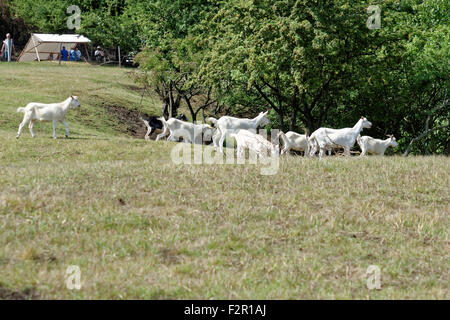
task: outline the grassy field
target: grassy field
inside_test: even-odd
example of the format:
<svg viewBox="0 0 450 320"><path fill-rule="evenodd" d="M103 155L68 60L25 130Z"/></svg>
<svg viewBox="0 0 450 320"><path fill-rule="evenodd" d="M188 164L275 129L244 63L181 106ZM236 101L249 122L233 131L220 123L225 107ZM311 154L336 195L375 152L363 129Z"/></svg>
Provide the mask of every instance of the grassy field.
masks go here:
<svg viewBox="0 0 450 320"><path fill-rule="evenodd" d="M2 104L0 110L0 298L113 299L129 298L146 299L350 299L426 299L449 299L449 227L450 195L449 180L450 162L447 157L403 157L331 158L321 161L292 157L282 158L277 175L261 176L259 165L174 165L169 154L175 143L146 141L129 137L123 127L105 109L110 105L134 109L139 106L140 94L121 69L66 65L61 68L51 64L0 64ZM69 113L72 138L53 140L49 124L37 124L34 128L39 137L32 139L27 129L19 140L14 139L22 115L14 113L16 108L34 100L46 102L62 100L71 93L79 95L83 108ZM66 289L66 270L69 265L80 266L82 287L79 291ZM381 290L368 290L366 270L371 264L381 268ZM158 100L146 98L143 108L151 112L158 107ZM58 133L63 137L64 127L60 125Z"/></svg>
<svg viewBox="0 0 450 320"><path fill-rule="evenodd" d="M67 118L70 128L71 134L85 138L96 137L108 137L120 135L128 132L130 128L119 119L125 118L124 109L139 112L155 114L159 112L161 103L155 98L144 95L141 103L142 90L136 86L127 74L131 70L108 67L91 66L83 63L68 63L60 66L56 63L44 62L39 64L33 63L0 63L0 130L7 130L11 132L17 132L18 126L24 114L16 114L16 109L32 101L37 102L50 103L63 101L71 95L79 96L82 108L74 112L69 112ZM40 123L35 126L36 134L41 135L51 136L51 123ZM57 134L64 138L64 127L61 123L57 125ZM141 136L145 134L144 126L138 123L142 129ZM29 134L28 125L24 130L25 135Z"/></svg>

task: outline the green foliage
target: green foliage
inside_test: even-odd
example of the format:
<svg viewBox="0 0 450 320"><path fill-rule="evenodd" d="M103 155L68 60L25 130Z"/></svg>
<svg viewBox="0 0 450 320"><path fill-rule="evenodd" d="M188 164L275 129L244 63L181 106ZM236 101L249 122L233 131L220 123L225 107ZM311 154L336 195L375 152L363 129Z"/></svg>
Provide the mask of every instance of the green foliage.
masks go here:
<svg viewBox="0 0 450 320"><path fill-rule="evenodd" d="M385 1L379 4L382 12L382 28L373 30L366 27L366 22L369 16L365 9L372 3L368 1L268 1L224 1L218 14L206 21L209 50L201 66L200 73L203 79L215 87L223 100L236 106L233 110L240 110L245 107L254 112L270 107L278 113L278 122L273 124L282 128L300 131L299 126L305 126L312 130L323 125L335 127L351 126L363 114L376 124L367 134L380 137L393 132L399 137L402 145L421 132L427 118L432 112L431 122L443 124L448 116L448 108L439 108L439 114L434 114L438 104L448 97L449 51L448 27L449 15L448 4L441 1L404 1L400 3L393 1ZM440 142L429 148L429 152L448 152L449 135L441 130L433 133L439 133Z"/></svg>
<svg viewBox="0 0 450 320"><path fill-rule="evenodd" d="M198 113L217 102L211 98L211 91L208 86L204 86L197 78L197 71L204 56L204 51L199 45L196 37L202 37L202 31L199 27L200 23L204 20L208 13L215 10L216 6L211 0L183 0L174 2L162 1L152 1L148 2L134 1L137 19L144 38L145 47L136 58L144 72L137 75L138 81L154 88L161 98L164 104L164 115L169 116L175 116L180 104L184 101L191 113L192 120L195 121ZM197 100L197 109L193 104L193 100Z"/></svg>
<svg viewBox="0 0 450 320"><path fill-rule="evenodd" d="M98 42L108 46L119 45L125 50L143 49L137 58L141 66L134 78L142 84L156 90L164 105L165 114L174 115L182 103L186 103L194 120L200 110L216 113L225 108L233 115L252 116L261 110L272 109L272 126L299 131L306 127L311 131L320 126L342 127L352 126L361 115L367 116L375 125L367 134L377 137L390 133L396 135L402 148L412 139L427 130L432 129L411 151L419 153L449 153L448 106L442 103L448 99L450 44L449 34L450 9L448 0L411 0L378 2L381 12L381 29L369 29L366 24L371 14L366 11L369 5L378 4L367 0L314 1L310 0L182 0L176 1L154 0L107 0L99 1L77 0L69 3L79 5L82 11L81 32ZM36 3L31 0L15 0L12 5L17 15L41 32L63 32L66 26L68 0L52 0Z"/></svg>
<svg viewBox="0 0 450 320"><path fill-rule="evenodd" d="M26 25L22 19L11 14L10 7L9 3L5 0L0 0L0 30L2 30L0 36L3 37L5 36L6 32L11 33L12 37L16 46L21 46L25 44L28 40L27 29Z"/></svg>
<svg viewBox="0 0 450 320"><path fill-rule="evenodd" d="M124 50L135 50L140 48L140 40L137 36L137 26L130 17L129 11L127 9L125 0L49 0L37 2L33 0L15 0L12 4L13 11L30 25L34 31L45 33L67 33L74 32L81 33L87 36L94 42L106 47L120 46ZM67 27L67 20L71 14L67 12L67 8L72 5L78 5L81 11L81 28L77 30L69 30Z"/></svg>

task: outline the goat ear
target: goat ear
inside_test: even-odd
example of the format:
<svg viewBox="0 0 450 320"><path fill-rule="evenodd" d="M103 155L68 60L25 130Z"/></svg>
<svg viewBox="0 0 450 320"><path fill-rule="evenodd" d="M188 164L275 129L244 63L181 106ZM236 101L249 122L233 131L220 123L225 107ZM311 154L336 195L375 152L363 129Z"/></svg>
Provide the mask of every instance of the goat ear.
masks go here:
<svg viewBox="0 0 450 320"><path fill-rule="evenodd" d="M364 119L364 116L361 116L361 119Z"/></svg>

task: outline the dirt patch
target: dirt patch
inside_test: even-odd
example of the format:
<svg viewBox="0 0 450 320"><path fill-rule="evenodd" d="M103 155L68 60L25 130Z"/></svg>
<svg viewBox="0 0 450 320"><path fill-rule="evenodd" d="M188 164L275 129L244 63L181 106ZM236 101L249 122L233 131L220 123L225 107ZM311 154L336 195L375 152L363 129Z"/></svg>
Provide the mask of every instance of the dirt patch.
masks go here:
<svg viewBox="0 0 450 320"><path fill-rule="evenodd" d="M132 136L136 138L143 139L147 131L147 129L143 122L140 119L140 117L146 118L148 115L135 110L131 110L121 106L113 105L105 105L105 108L109 115L113 116L123 127L123 131L127 134Z"/></svg>
<svg viewBox="0 0 450 320"><path fill-rule="evenodd" d="M158 253L159 253L159 256L164 263L169 264L176 264L180 262L181 261L181 257L179 253L176 249L170 248L161 248Z"/></svg>
<svg viewBox="0 0 450 320"><path fill-rule="evenodd" d="M32 300L39 299L39 295L37 292L36 288L26 288L20 291L16 291L0 286L0 300Z"/></svg>

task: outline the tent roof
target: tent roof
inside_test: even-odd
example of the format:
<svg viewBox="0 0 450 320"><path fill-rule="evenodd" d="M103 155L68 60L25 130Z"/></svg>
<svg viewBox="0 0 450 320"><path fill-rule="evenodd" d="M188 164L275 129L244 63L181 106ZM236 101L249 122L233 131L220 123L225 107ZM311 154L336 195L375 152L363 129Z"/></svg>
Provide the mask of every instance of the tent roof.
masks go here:
<svg viewBox="0 0 450 320"><path fill-rule="evenodd" d="M81 35L73 34L39 34L36 33L32 34L38 42L71 43L87 43L91 42L88 38Z"/></svg>
<svg viewBox="0 0 450 320"><path fill-rule="evenodd" d="M88 38L81 35L73 34L43 34L33 33L30 38L24 49L20 55L18 61L21 62L41 60L55 60L60 52L62 46L66 46L67 51L79 44L86 44L91 42Z"/></svg>

